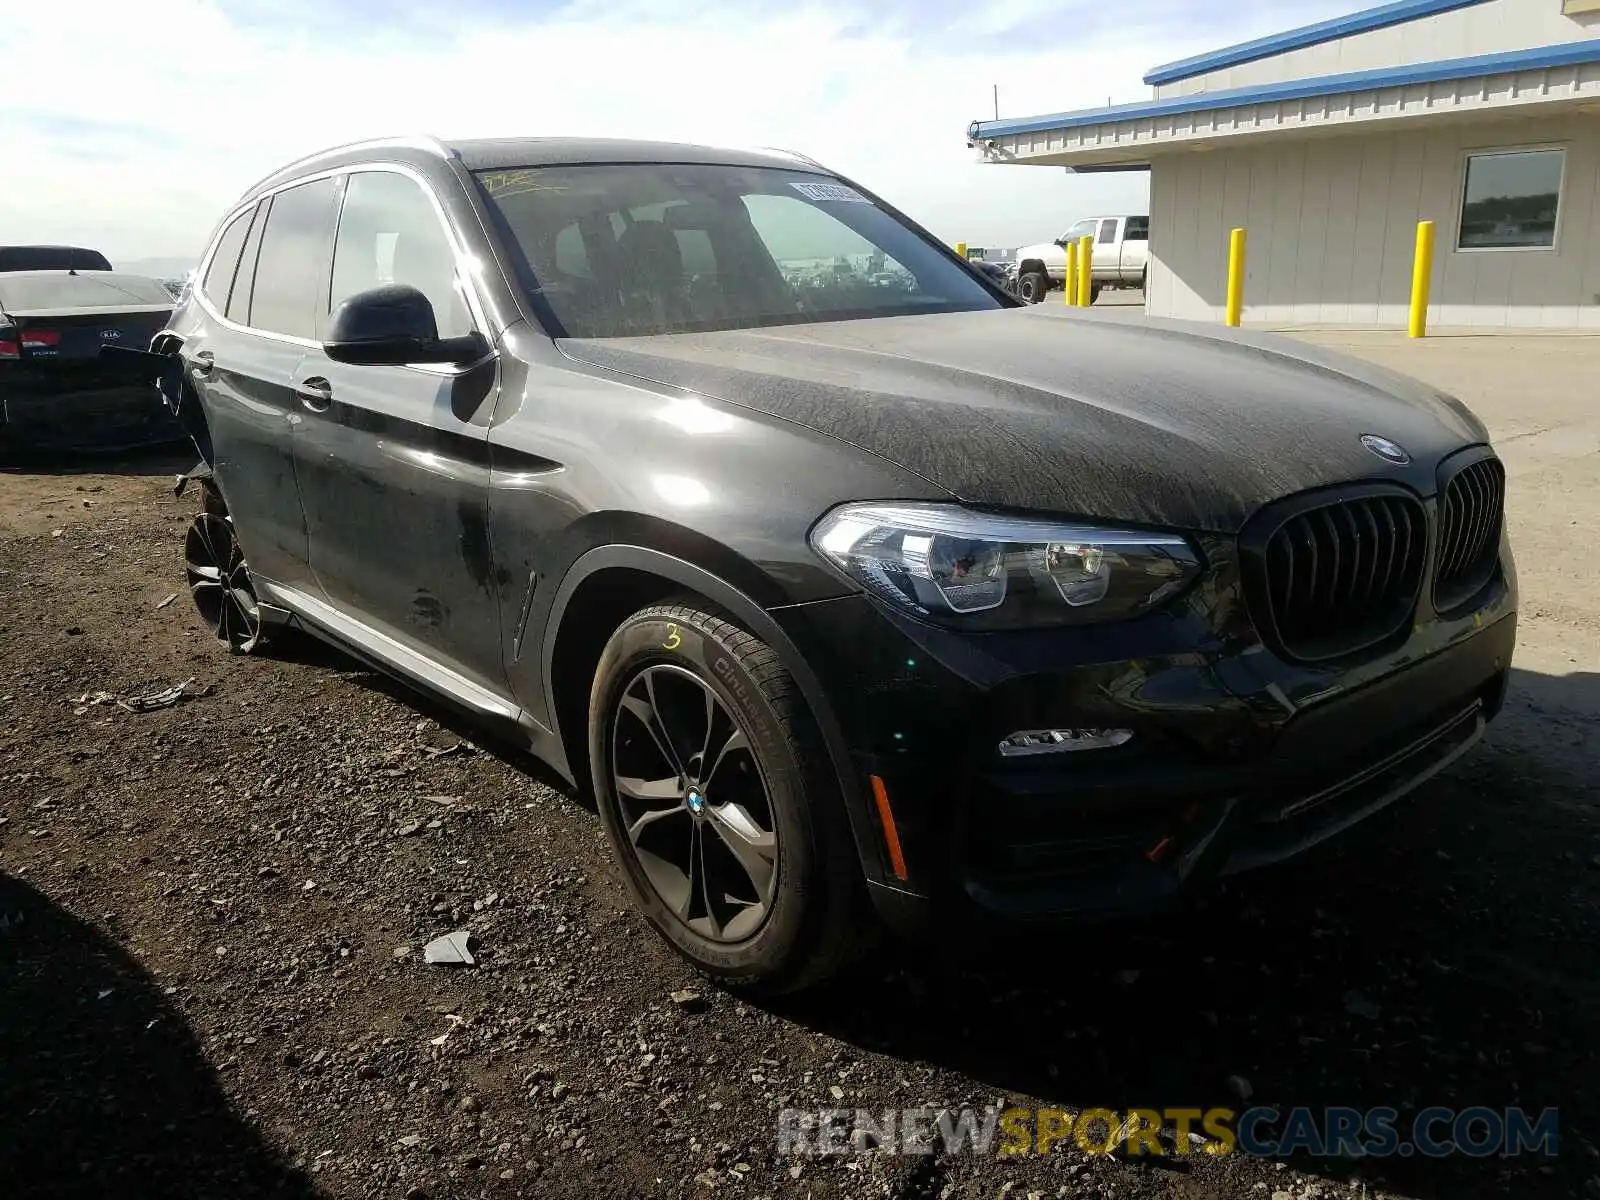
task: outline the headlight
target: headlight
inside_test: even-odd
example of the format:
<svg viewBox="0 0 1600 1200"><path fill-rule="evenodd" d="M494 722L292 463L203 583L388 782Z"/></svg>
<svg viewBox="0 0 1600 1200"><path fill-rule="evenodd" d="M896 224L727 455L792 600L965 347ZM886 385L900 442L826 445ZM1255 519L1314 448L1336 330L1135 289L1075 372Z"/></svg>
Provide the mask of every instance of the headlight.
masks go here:
<svg viewBox="0 0 1600 1200"><path fill-rule="evenodd" d="M853 503L831 510L811 532L812 547L873 594L911 613L963 628L998 629L1107 621L1136 615L1179 593L1200 571L1200 556L1186 539L1176 534L1098 527L975 512L952 505L917 503Z"/></svg>

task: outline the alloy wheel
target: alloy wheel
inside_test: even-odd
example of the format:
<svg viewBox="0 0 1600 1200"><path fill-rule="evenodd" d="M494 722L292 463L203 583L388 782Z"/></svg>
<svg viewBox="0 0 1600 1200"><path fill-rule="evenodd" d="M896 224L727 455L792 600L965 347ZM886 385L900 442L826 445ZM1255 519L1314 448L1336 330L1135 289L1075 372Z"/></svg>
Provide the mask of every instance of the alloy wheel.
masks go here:
<svg viewBox="0 0 1600 1200"><path fill-rule="evenodd" d="M677 919L699 936L721 944L747 940L761 929L773 907L778 873L776 826L769 791L745 730L709 684L681 666L658 664L641 667L622 690L612 718L611 778L628 844L651 887Z"/></svg>
<svg viewBox="0 0 1600 1200"><path fill-rule="evenodd" d="M235 652L248 653L255 649L261 638L261 621L259 605L244 556L227 517L203 512L196 517L186 536L185 556L188 579L196 609L219 641Z"/></svg>

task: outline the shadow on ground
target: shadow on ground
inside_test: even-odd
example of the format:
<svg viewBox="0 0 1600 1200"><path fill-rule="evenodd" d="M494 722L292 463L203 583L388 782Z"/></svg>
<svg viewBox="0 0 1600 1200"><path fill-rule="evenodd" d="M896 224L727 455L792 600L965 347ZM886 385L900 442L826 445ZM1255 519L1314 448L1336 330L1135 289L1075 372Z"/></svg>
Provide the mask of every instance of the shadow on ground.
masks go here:
<svg viewBox="0 0 1600 1200"><path fill-rule="evenodd" d="M220 1200L267 1197L297 1200L317 1195L307 1180L286 1166L229 1108L215 1076L174 1003L123 948L13 876L0 873L0 1166L4 1195L15 1200L119 1200L123 1197Z"/></svg>
<svg viewBox="0 0 1600 1200"><path fill-rule="evenodd" d="M1433 1106L1558 1112L1559 1154L1403 1156L1354 1160L1298 1151L1284 1157L1299 1169L1419 1196L1535 1195L1600 1197L1600 1047L1594 1016L1600 1003L1600 813L1589 787L1600 754L1600 674L1550 676L1515 669L1507 706L1484 746L1395 806L1291 863L1238 878L1162 921L1097 934L1037 941L980 958L966 941L898 952L825 988L770 1005L782 1017L871 1051L960 1072L974 1080L974 1106L996 1100L1108 1109L1393 1108L1397 1137L1410 1142L1415 1115ZM313 668L341 670L435 719L457 737L480 740L470 723L307 636L276 641L272 654ZM489 742L486 747L590 808L529 756ZM1191 1170L1191 1163L1169 1158L1129 1160L1125 1169L1156 1173ZM1282 1127L1268 1121L1257 1132L1271 1139Z"/></svg>
<svg viewBox="0 0 1600 1200"><path fill-rule="evenodd" d="M1585 786L1599 755L1600 674L1547 677L1517 670L1506 714L1488 744L1399 804L1293 863L1234 879L1210 899L1162 922L1092 938L1041 940L980 966L961 945L901 955L898 962L776 1006L784 1016L867 1049L964 1072L988 1090L971 1098L981 1106L999 1095L1077 1109L1307 1107L1393 1107L1400 1140L1410 1141L1411 1118L1428 1106L1559 1109L1559 1155L1394 1157L1359 1162L1298 1153L1287 1157L1298 1168L1427 1196L1494 1194L1600 1196L1594 1127L1600 1113L1595 1015L1600 1003L1600 809ZM1133 1170L1186 1169L1170 1159L1129 1161Z"/></svg>

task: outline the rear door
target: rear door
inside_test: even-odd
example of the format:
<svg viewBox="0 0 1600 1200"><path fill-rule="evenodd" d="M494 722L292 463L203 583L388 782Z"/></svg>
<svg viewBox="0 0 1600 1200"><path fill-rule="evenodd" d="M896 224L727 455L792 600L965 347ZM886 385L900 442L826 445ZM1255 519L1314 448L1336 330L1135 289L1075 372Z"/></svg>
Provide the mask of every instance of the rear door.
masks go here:
<svg viewBox="0 0 1600 1200"><path fill-rule="evenodd" d="M1104 218L1100 220L1093 253L1093 275L1101 280L1110 279L1114 280L1120 277L1120 266L1117 255L1117 238L1119 222L1117 218Z"/></svg>
<svg viewBox="0 0 1600 1200"><path fill-rule="evenodd" d="M201 395L213 441L215 475L254 575L268 583L316 591L310 570L308 537L294 468L293 431L303 412L294 386L300 362L316 344L317 304L334 218L335 182L325 177L279 191L235 219L223 232L200 285L209 319L187 336L182 351L190 380Z"/></svg>
<svg viewBox="0 0 1600 1200"><path fill-rule="evenodd" d="M1125 217L1120 258L1123 278L1130 282L1139 281L1143 276L1148 260L1149 216L1131 216Z"/></svg>
<svg viewBox="0 0 1600 1200"><path fill-rule="evenodd" d="M502 697L507 689L501 655L498 590L493 582L488 529L488 425L499 386L494 357L469 368L341 364L313 347L296 369L304 409L296 437L297 470L309 528L312 567L330 603L391 639ZM431 300L440 336L462 336L478 328L458 272L457 246L428 187L410 172L377 167L354 170L346 180L329 275L318 307L324 323L346 298L389 282L415 286Z"/></svg>

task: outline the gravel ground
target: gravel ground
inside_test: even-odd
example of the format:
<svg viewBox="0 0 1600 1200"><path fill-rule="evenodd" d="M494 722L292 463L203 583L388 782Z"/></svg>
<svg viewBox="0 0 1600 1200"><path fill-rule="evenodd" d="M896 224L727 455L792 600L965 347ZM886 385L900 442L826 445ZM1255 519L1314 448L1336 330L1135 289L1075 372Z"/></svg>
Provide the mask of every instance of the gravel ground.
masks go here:
<svg viewBox="0 0 1600 1200"><path fill-rule="evenodd" d="M1600 1196L1596 1016L1600 995L1600 837L1592 783L1599 747L1594 613L1524 623L1544 670L1517 670L1507 713L1484 746L1406 803L1289 867L1238 881L1182 919L1109 943L1060 942L1000 962L949 952L886 953L826 990L756 1006L702 986L625 907L594 812L527 759L492 745L400 687L303 637L282 639L268 656L228 657L208 639L181 590L180 539L193 503L169 495L171 462L143 458L82 472L0 473L0 1142L6 1197L947 1196L1030 1197ZM1061 1147L1046 1157L779 1156L774 1138L778 1108L1047 1104L1083 1108L1239 1106L1243 1093L1270 1105L1560 1107L1558 1157L1367 1160L1097 1157ZM458 927L474 932L479 965L456 970L423 962L424 943ZM136 694L194 679L177 706L136 714L96 696Z"/></svg>

